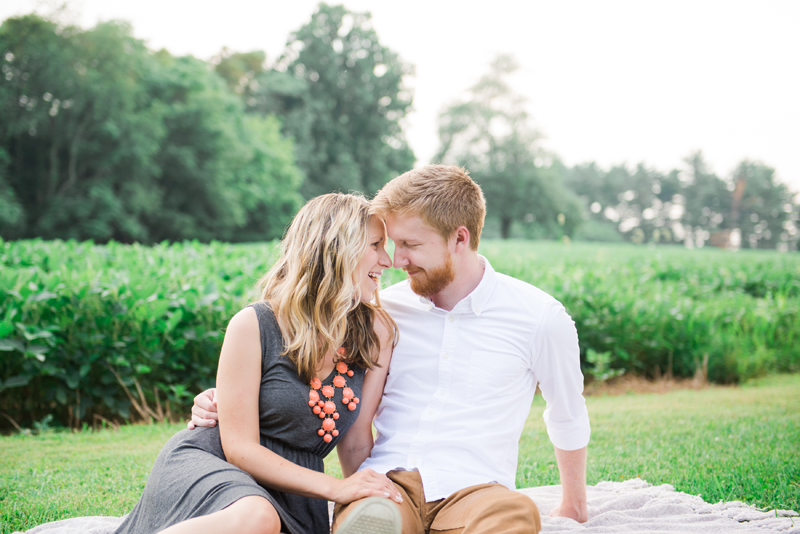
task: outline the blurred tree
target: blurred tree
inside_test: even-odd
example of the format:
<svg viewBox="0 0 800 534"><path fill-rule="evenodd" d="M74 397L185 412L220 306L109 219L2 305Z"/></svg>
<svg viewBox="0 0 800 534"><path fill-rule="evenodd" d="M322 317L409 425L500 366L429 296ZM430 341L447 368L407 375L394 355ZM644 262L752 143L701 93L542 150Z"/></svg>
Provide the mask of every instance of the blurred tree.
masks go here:
<svg viewBox="0 0 800 534"><path fill-rule="evenodd" d="M358 190L372 195L389 180L412 167L415 159L403 135L401 122L411 107L411 93L403 84L403 78L413 70L393 52L381 44L375 31L370 28L370 14L350 12L343 7L321 3L309 22L290 36L285 52L272 69L266 68L264 52L234 53L225 50L215 59L216 69L243 99L249 111L280 116L284 134L294 139L297 161L306 176L301 189L306 198L333 191Z"/></svg>
<svg viewBox="0 0 800 534"><path fill-rule="evenodd" d="M15 192L7 181L7 170L9 158L4 149L0 148L0 235L7 235L12 233L17 226L21 224L23 217L23 209L17 200Z"/></svg>
<svg viewBox="0 0 800 534"><path fill-rule="evenodd" d="M741 232L741 245L746 248L777 248L778 244L791 242L793 237L791 232L794 227L791 217L794 210L793 196L785 184L776 183L774 169L759 162L745 161L741 162L733 174L733 182L736 186L733 194L735 211L732 211L732 219Z"/></svg>
<svg viewBox="0 0 800 534"><path fill-rule="evenodd" d="M465 166L482 188L486 197L488 215L499 219L502 238L509 238L513 221L534 223L549 237L570 236L581 219L581 201L563 185L559 166L553 164L552 158L537 146L541 136L530 124L530 117L524 109L524 99L513 91L506 80L519 67L510 55L500 55L491 63L489 72L468 90L466 101L451 105L439 117L440 148L433 160Z"/></svg>
<svg viewBox="0 0 800 534"><path fill-rule="evenodd" d="M0 28L0 48L3 77L0 81L0 109L5 119L0 129L0 149L9 156L4 172L0 157L0 201L20 206L21 216L0 219L0 230L5 237L39 237L152 242L163 239L237 239L248 225L265 239L278 237L301 200L297 192L301 175L293 164L291 144L278 134L279 126L274 119L246 118L240 101L226 87L222 79L207 69L205 63L192 58L174 58L164 51L152 55L124 23L102 23L87 32L73 26L62 27L34 15L6 20ZM13 194L4 193L3 182Z"/></svg>
<svg viewBox="0 0 800 534"><path fill-rule="evenodd" d="M284 226L299 207L301 200L297 192L301 177L293 164L291 143L279 136L279 123L273 118L245 117L240 100L225 87L224 81L207 67L205 63L192 57L175 58L163 51L155 56L157 67L153 68L147 81L150 97L161 105L165 136L153 159L158 169L162 209L149 217L154 240L197 239L206 241L211 239L242 240L242 231L258 239L268 239L281 236Z"/></svg>
<svg viewBox="0 0 800 534"><path fill-rule="evenodd" d="M709 171L700 151L686 157L687 171L674 170L667 174L648 168L640 163L632 174L625 166L615 166L606 172L594 163L578 165L565 170L565 184L583 200L587 219L599 223L612 222L626 239L633 241L677 242L686 240L688 245L700 245L708 241L712 246L735 247L732 234L741 231L741 246L748 248L779 248L783 250L795 250L800 233L796 215L798 209L791 192L785 185L776 182L774 169L759 162L743 161L728 179L722 179Z"/></svg>
<svg viewBox="0 0 800 534"><path fill-rule="evenodd" d="M8 180L24 211L24 225L9 236L77 237L101 240L147 238L140 218L150 207L140 199L150 190L147 155L157 149L161 133L152 116L152 107L138 81L146 72L147 52L142 43L132 38L128 26L105 22L87 33L73 27L60 28L54 23L33 15L6 20L0 28L0 43L4 77L0 86L0 104L4 118L0 144L9 153Z"/></svg>
<svg viewBox="0 0 800 534"><path fill-rule="evenodd" d="M688 234L687 239L695 238L699 244L708 239L710 233L730 227L730 219L732 204L731 186L709 170L700 150L689 156L684 160L688 167L681 192L684 202L684 211L681 221L686 225Z"/></svg>
<svg viewBox="0 0 800 534"><path fill-rule="evenodd" d="M308 85L303 79L297 78L291 73L267 67L266 55L262 50L242 53L223 48L220 54L211 59L217 73L225 79L231 89L242 98L247 112L265 115L273 114L279 117L285 117L290 113L302 108L307 97Z"/></svg>
<svg viewBox="0 0 800 534"><path fill-rule="evenodd" d="M577 165L565 171L565 185L583 200L588 224L595 222L601 225L612 223L620 234L630 241L641 243L646 241L665 242L673 242L675 238L673 227L675 217L673 207L678 200L679 184L678 175L676 171L666 175L639 162L633 174L625 165L616 165L606 172L593 163Z"/></svg>

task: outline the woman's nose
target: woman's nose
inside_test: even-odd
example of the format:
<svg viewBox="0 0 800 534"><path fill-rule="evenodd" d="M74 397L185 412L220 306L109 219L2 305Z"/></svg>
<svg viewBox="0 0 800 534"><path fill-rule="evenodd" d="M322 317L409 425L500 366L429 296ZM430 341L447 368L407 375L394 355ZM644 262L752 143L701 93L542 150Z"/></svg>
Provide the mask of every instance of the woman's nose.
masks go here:
<svg viewBox="0 0 800 534"><path fill-rule="evenodd" d="M391 267L392 263L391 259L387 252L385 250L381 250L379 255L378 264L385 268L387 268Z"/></svg>

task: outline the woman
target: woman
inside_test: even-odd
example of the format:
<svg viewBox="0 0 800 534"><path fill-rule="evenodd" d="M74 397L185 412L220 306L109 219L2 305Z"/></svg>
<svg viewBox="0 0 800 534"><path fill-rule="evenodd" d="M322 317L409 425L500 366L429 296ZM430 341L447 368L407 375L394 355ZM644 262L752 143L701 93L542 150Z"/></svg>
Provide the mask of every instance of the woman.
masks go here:
<svg viewBox="0 0 800 534"><path fill-rule="evenodd" d="M181 431L170 440L158 456L140 501L116 532L121 534L162 532L166 534L232 532L307 534L329 532L327 500L344 503L371 496L402 498L385 475L356 470L372 447L371 422L381 397L397 328L376 299L380 275L391 263L385 250L386 234L382 220L369 215L369 204L362 196L331 194L312 199L297 213L283 241L281 257L259 283L262 299L234 315L225 334L217 375L218 427ZM352 475L340 480L323 474L323 458L337 445L343 472Z"/></svg>

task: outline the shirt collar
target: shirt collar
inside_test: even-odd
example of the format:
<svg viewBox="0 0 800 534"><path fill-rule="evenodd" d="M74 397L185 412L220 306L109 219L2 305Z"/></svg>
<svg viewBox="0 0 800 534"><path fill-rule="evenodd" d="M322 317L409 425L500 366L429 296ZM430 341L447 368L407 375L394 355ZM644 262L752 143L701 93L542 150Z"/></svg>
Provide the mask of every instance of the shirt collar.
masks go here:
<svg viewBox="0 0 800 534"><path fill-rule="evenodd" d="M496 272L486 258L481 255L477 255L484 265L484 273L477 287L454 307L452 311L463 311L466 306L474 313L479 316L486 308L490 297L496 285ZM433 309L435 305L429 297L420 296L418 300L429 310Z"/></svg>

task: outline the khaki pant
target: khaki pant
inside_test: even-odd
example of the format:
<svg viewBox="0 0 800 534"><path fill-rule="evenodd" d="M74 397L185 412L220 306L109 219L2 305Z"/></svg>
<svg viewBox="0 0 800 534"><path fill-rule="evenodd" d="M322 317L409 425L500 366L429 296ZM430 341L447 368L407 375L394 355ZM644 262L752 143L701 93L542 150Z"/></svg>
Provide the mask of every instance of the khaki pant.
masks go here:
<svg viewBox="0 0 800 534"><path fill-rule="evenodd" d="M401 513L404 534L426 534L443 532L449 534L536 534L542 529L538 508L529 497L496 483L482 484L460 490L446 498L426 503L420 476L417 471L390 471L387 475L395 484L403 498L403 503L397 505ZM336 505L334 511L333 532L335 533L340 523L362 501L355 501L347 505Z"/></svg>

